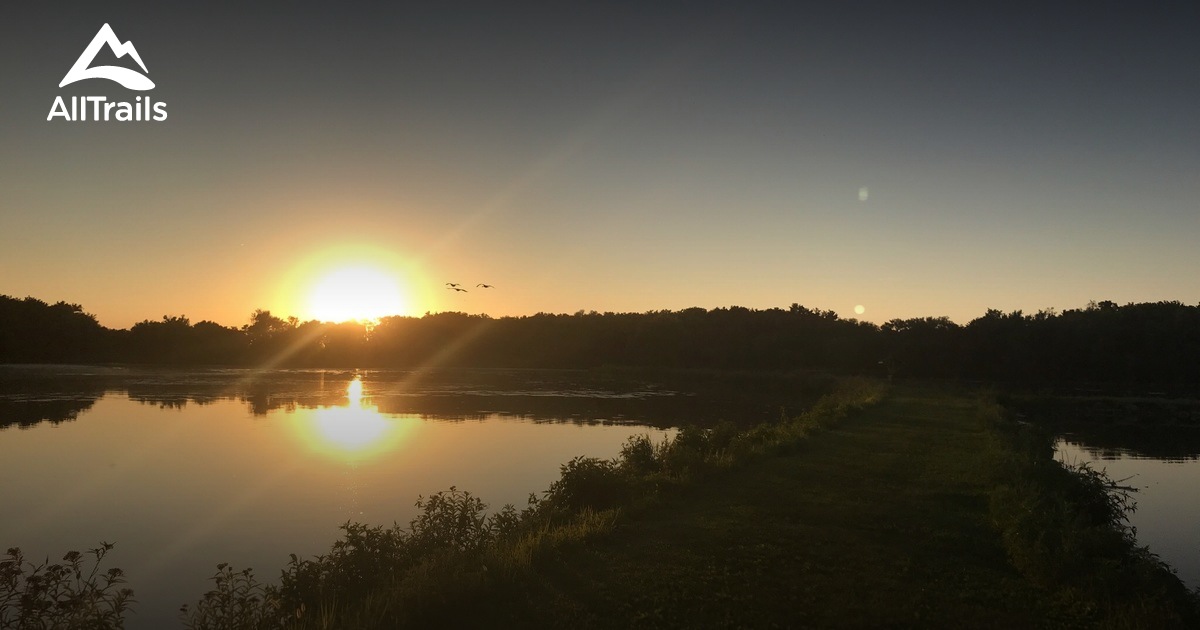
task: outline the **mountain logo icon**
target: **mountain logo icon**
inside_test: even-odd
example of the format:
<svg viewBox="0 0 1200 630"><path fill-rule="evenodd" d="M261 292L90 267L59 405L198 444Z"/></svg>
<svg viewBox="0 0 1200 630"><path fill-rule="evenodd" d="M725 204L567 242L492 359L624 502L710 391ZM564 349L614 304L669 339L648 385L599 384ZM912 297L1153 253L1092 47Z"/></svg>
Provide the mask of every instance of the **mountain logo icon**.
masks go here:
<svg viewBox="0 0 1200 630"><path fill-rule="evenodd" d="M75 82L87 79L99 78L112 80L131 90L143 91L153 89L156 85L145 75L124 67L107 65L103 66L89 67L103 46L107 45L118 58L128 55L139 65L144 72L149 73L145 65L131 41L123 43L119 40L109 24L105 23L98 32L59 84L60 88Z"/></svg>

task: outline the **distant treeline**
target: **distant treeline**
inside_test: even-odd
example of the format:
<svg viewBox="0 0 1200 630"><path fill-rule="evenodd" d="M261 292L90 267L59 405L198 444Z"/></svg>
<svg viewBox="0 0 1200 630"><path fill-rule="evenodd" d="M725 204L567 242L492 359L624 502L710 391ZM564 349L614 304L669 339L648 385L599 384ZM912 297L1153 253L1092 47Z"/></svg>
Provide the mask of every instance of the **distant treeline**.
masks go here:
<svg viewBox="0 0 1200 630"><path fill-rule="evenodd" d="M373 326L356 323L326 324L279 318L264 310L255 311L247 324L237 328L180 316L140 322L127 330L106 329L79 305L0 296L0 363L122 363L280 367L514 367L581 368L601 366L738 369L819 369L839 372L1053 384L1097 383L1169 385L1193 388L1200 384L1200 307L1168 302L1119 305L1106 301L1063 312L1043 311L1030 315L992 310L963 326L941 316L892 321L880 326L801 306L756 310L739 307L634 313L585 312L496 318L452 312L413 317L386 317Z"/></svg>

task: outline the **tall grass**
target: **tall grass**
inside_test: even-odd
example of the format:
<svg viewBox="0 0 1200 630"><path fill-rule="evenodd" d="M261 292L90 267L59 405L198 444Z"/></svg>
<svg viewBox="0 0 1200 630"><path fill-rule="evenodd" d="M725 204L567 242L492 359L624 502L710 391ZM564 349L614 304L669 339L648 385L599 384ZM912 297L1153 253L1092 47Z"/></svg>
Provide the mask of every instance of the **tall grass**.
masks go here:
<svg viewBox="0 0 1200 630"><path fill-rule="evenodd" d="M800 417L741 431L731 424L707 429L685 427L672 439L655 444L646 435L631 436L615 459L578 457L562 465L560 477L540 496L532 495L522 511L509 504L491 515L482 500L455 487L418 500L419 515L406 526L383 527L349 523L342 526L343 534L327 554L304 560L293 556L278 585L263 585L248 569L239 573L222 564L214 578L214 588L198 602L183 609L184 626L198 630L229 628L390 628L437 626L448 612L460 615L463 606L478 605L510 590L534 569L539 558L566 545L579 544L613 530L622 513L674 485L687 483L728 466L780 449L882 396L882 387L872 381L849 379Z"/></svg>
<svg viewBox="0 0 1200 630"><path fill-rule="evenodd" d="M328 553L305 559L292 555L277 584L264 582L250 569L237 570L225 563L217 565L212 588L197 601L180 608L182 625L195 630L291 628L394 628L440 626L448 611L459 615L465 607L507 595L523 596L512 589L534 570L540 557L611 532L624 512L650 501L662 492L757 457L788 450L807 435L880 398L883 386L869 380L847 379L800 416L743 430L730 423L710 428L684 427L674 438L655 444L645 435L631 436L615 459L578 457L562 465L560 477L540 496L531 494L525 509L507 505L492 514L481 499L454 487L417 500L418 514L408 525L376 526L347 522ZM0 565L0 627L24 630L36 628L121 628L133 598L120 569L98 570L111 544L89 551L93 562L87 567L84 554L69 552L60 564L27 562L19 549L11 549Z"/></svg>
<svg viewBox="0 0 1200 630"><path fill-rule="evenodd" d="M491 513L481 499L456 487L416 500L420 512L408 525L376 526L348 522L327 554L305 559L293 555L277 582L263 582L251 570L219 565L210 592L180 611L184 626L195 629L297 629L437 627L467 619L500 626L505 620L487 616L513 597L536 597L526 590L543 559L612 532L624 516L676 488L760 458L793 452L806 438L883 397L883 385L868 380L847 380L801 415L743 430L731 425L681 429L674 438L655 443L646 435L631 436L614 459L578 457L562 465L560 477L539 495L531 495L523 510L509 505ZM1200 627L1200 598L1187 590L1160 559L1138 544L1128 516L1136 506L1129 490L1091 467L1065 465L1052 459L1052 438L1034 428L1007 421L993 402L981 405L990 422L993 443L989 453L996 476L989 512L1013 567L1052 597L1059 617L1047 621L1057 627L1162 628ZM118 569L99 573L99 565L111 544L92 551L93 567L84 567L84 556L73 552L64 557L65 564L30 564L14 548L0 565L0 628L120 628L132 597Z"/></svg>
<svg viewBox="0 0 1200 630"><path fill-rule="evenodd" d="M52 628L91 629L123 628L124 614L134 601L132 590L123 586L125 582L121 569L113 568L100 572L100 564L113 547L112 543L103 543L100 547L88 550L87 554L71 551L64 555L61 563L50 563L48 559L39 564L27 561L19 548L10 548L0 563L0 629L27 630Z"/></svg>
<svg viewBox="0 0 1200 630"><path fill-rule="evenodd" d="M1005 421L994 404L989 410L998 447L994 454L998 482L990 497L990 513L1013 566L1033 583L1051 594L1062 616L1056 623L1066 626L1117 628L1200 628L1200 594L1188 591L1165 562L1136 541L1136 531L1128 519L1136 507L1133 491L1085 463L1071 464L1054 460L1052 435L1035 427Z"/></svg>

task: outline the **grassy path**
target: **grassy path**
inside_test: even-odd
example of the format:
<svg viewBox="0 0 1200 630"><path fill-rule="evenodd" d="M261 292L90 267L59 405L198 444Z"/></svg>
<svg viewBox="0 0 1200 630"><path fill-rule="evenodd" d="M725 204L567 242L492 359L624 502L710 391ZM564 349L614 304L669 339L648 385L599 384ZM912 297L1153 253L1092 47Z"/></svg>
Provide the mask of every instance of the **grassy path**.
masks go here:
<svg viewBox="0 0 1200 630"><path fill-rule="evenodd" d="M970 400L948 394L926 394L900 391L881 404L846 419L836 428L813 436L793 454L765 459L694 485L627 520L609 537L539 562L535 584L513 585L512 598L491 610L519 625L597 627L1035 627L1044 617L1039 597L1008 564L996 534L988 524L988 437Z"/></svg>

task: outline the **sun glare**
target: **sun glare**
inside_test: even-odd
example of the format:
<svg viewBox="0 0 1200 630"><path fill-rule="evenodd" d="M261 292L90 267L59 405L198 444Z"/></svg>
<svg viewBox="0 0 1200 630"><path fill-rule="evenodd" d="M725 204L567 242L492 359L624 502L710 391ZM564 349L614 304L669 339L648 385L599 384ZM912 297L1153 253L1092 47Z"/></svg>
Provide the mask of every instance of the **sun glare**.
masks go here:
<svg viewBox="0 0 1200 630"><path fill-rule="evenodd" d="M375 268L364 266L346 266L329 271L317 279L309 292L307 309L310 317L321 321L340 322L353 320L368 321L391 315L405 314L407 306L401 293L397 279Z"/></svg>
<svg viewBox="0 0 1200 630"><path fill-rule="evenodd" d="M297 411L294 425L300 437L312 451L347 462L361 462L394 450L401 445L407 428L406 424L397 418L384 416L364 398L362 378L357 377L347 385L347 404L343 406L325 407L313 410Z"/></svg>

